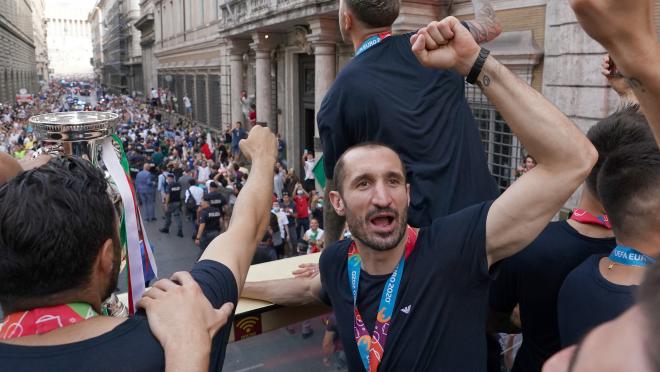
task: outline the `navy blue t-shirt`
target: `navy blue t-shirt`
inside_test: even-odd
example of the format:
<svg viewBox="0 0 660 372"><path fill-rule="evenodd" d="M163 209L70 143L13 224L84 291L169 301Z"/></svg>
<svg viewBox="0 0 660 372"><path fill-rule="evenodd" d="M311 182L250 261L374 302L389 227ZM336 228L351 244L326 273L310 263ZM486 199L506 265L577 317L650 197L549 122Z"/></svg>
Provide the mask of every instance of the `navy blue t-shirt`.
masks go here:
<svg viewBox="0 0 660 372"><path fill-rule="evenodd" d="M111 331L97 337L78 342L53 346L22 346L0 343L0 369L4 371L79 371L110 372L125 371L138 372L165 371L164 350L150 331L146 315L143 311L120 324ZM232 273L224 264L206 260L196 263L191 273L212 305L216 308L227 302L238 303L238 292L235 278ZM225 326L216 335L213 340L209 370L218 372L222 369L231 326ZM226 324L231 325L233 318Z"/></svg>
<svg viewBox="0 0 660 372"><path fill-rule="evenodd" d="M487 307L487 292L490 281L485 242L486 217L491 203L485 202L465 209L454 214L435 220L431 226L420 230L415 248L406 261L380 368L381 371L485 371L486 365L485 321ZM350 371L364 371L363 365L355 342L353 330L353 301L349 285L347 269L347 255L351 240L342 240L331 245L323 251L319 262L322 286L322 300L332 307L336 316L338 332L345 350ZM376 315L384 286L390 275L371 275L361 269L358 293L358 307L369 333L373 332Z"/></svg>
<svg viewBox="0 0 660 372"><path fill-rule="evenodd" d="M558 302L558 320L562 348L576 343L592 329L619 316L635 304L635 293L638 286L634 285L630 286L614 284L605 279L600 272L599 267L600 260L608 255L592 255L569 274L560 290Z"/></svg>
<svg viewBox="0 0 660 372"><path fill-rule="evenodd" d="M412 189L408 221L414 227L429 226L433 220L477 203L494 199L499 195L499 191L488 169L480 134L464 95L464 78L453 71L432 69L422 66L412 52L408 34L389 37L354 58L344 67L323 99L317 118L318 127L323 149L325 171L327 178L332 178L335 165L340 156L351 146L367 141L382 142L394 148L402 158L407 168L407 177Z"/></svg>
<svg viewBox="0 0 660 372"><path fill-rule="evenodd" d="M562 284L569 273L589 256L593 254L607 254L616 246L615 238L593 238L582 235L565 221L551 222L530 245L520 252L501 263L497 279L492 284L490 290L490 303L492 310L509 313L520 303L520 314L522 326L523 342L517 354L512 372L540 371L544 362L552 355L560 350L559 329L557 323L557 298Z"/></svg>

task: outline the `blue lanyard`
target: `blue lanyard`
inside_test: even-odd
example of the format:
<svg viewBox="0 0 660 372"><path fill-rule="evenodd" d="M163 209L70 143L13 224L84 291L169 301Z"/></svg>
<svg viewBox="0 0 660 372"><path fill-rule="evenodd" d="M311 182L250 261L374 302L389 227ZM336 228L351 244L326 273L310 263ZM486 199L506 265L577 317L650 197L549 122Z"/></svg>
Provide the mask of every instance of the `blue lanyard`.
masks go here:
<svg viewBox="0 0 660 372"><path fill-rule="evenodd" d="M656 260L640 252L633 248L621 245L617 245L614 249L609 256L609 260L615 263L627 266L633 266L644 267L649 265L655 263Z"/></svg>
<svg viewBox="0 0 660 372"><path fill-rule="evenodd" d="M391 32L385 32L374 35L373 35L368 38L362 43L358 49L355 54L356 57L371 47L378 44L383 40L388 37L391 36Z"/></svg>

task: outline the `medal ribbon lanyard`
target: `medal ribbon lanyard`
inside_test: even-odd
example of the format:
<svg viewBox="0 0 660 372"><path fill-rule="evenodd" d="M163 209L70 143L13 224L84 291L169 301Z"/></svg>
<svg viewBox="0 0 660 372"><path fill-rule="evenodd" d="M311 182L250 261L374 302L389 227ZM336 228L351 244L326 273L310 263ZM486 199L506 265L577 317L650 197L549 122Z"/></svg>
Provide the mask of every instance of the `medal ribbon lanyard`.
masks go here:
<svg viewBox="0 0 660 372"><path fill-rule="evenodd" d="M386 38L391 36L391 32L387 31L388 32L379 33L371 36L364 41L362 43L359 47L355 53L355 57L359 55L371 47L379 43Z"/></svg>
<svg viewBox="0 0 660 372"><path fill-rule="evenodd" d="M644 267L649 265L655 263L656 260L640 252L633 248L621 245L617 245L608 257L610 261L621 265L630 266L635 266Z"/></svg>
<svg viewBox="0 0 660 372"><path fill-rule="evenodd" d="M612 228L607 215L595 216L585 210L577 208L573 210L573 214L571 215L570 219L581 223L588 224L599 225L604 227L608 229L612 229Z"/></svg>
<svg viewBox="0 0 660 372"><path fill-rule="evenodd" d="M354 242L350 246L348 254L348 273L354 305L354 334L358 349L366 371L376 372L382 359L400 283L402 278L406 259L414 248L417 238L415 230L408 226L408 235L405 249L405 253L385 284L382 294L373 334L369 335L357 305L357 298L361 268L361 258Z"/></svg>

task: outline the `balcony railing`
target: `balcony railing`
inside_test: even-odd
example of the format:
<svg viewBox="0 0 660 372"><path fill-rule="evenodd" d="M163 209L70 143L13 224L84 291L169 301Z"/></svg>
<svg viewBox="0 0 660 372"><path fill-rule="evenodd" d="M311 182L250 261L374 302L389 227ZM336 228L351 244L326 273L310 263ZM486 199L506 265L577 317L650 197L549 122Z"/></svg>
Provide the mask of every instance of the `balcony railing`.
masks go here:
<svg viewBox="0 0 660 372"><path fill-rule="evenodd" d="M227 0L221 7L222 13L220 21L221 28L228 28L278 14L311 5L327 2L323 0Z"/></svg>

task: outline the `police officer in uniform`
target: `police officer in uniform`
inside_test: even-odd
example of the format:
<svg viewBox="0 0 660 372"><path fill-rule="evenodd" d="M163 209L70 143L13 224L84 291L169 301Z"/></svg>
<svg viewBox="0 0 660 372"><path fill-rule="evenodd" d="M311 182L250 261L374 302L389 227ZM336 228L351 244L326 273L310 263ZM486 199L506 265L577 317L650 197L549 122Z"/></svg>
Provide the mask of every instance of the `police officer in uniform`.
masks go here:
<svg viewBox="0 0 660 372"><path fill-rule="evenodd" d="M199 214L199 226L195 243L197 245L203 250L207 247L212 240L220 234L221 228L220 224L222 213L217 207L211 205L211 200L209 200L210 193L203 198L201 204L201 208Z"/></svg>
<svg viewBox="0 0 660 372"><path fill-rule="evenodd" d="M224 207L227 203L225 198L219 191L218 184L213 181L209 182L208 191L207 196L206 194L205 199L209 201L210 206L218 209L221 213L221 218L224 214ZM222 223L222 218L221 221Z"/></svg>
<svg viewBox="0 0 660 372"><path fill-rule="evenodd" d="M178 232L176 236L183 237L182 227L181 204L181 185L177 182L176 182L173 174L169 173L167 176L165 188L165 195L164 208L166 212L165 215L165 225L162 229L158 230L163 233L168 233L172 218L173 215L177 222Z"/></svg>

